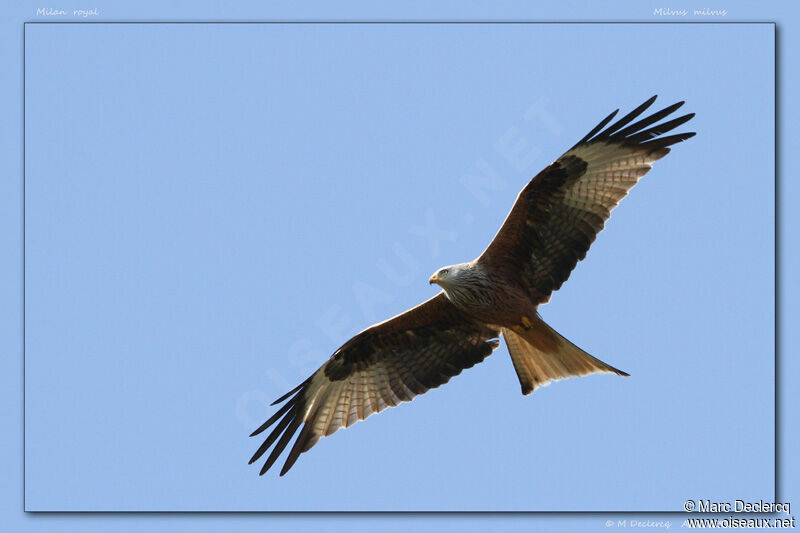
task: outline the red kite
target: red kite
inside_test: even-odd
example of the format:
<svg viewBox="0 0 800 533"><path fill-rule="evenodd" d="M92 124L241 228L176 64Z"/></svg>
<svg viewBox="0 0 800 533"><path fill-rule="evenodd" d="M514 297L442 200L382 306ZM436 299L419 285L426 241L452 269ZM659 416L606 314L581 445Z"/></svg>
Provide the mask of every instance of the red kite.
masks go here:
<svg viewBox="0 0 800 533"><path fill-rule="evenodd" d="M694 117L691 113L653 126L683 105L681 101L632 124L655 100L655 96L603 130L619 110L610 114L568 151L533 178L519 194L513 208L490 245L476 260L439 269L429 280L443 288L438 295L397 316L369 327L345 343L311 376L271 405L287 402L250 436L258 435L273 424L279 422L250 460L251 465L276 443L260 472L264 474L287 446L294 434L303 426L279 475L285 475L301 453L308 451L322 437L443 384L462 371L482 361L496 349L503 334L524 395L553 380L602 372L629 375L591 356L560 335L543 321L536 310L565 282L578 261L582 260L615 206L650 168L652 163L668 154L672 145L696 135L692 132L662 136Z"/></svg>

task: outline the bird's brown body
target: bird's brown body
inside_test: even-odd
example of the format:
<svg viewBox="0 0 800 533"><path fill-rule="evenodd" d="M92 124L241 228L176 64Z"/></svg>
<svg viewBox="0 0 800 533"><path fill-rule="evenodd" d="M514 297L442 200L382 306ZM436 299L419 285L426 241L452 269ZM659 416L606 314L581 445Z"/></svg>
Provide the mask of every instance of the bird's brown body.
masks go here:
<svg viewBox="0 0 800 533"><path fill-rule="evenodd" d="M567 152L533 178L521 191L510 213L488 248L474 261L440 269L429 281L440 285L444 291L425 302L393 318L366 329L342 345L316 373L274 403L287 402L252 435L257 435L276 422L276 426L251 459L253 463L275 444L260 473L269 469L302 426L281 472L281 476L322 437L447 382L453 376L483 360L499 345L498 336L504 336L524 395L553 380L599 372L628 375L586 353L551 328L539 317L538 308L559 288L586 253L615 206L650 168L652 163L670 152L669 146L695 135L691 133L662 136L692 118L692 113L652 126L682 105L682 101L633 123L654 101L654 97L603 130L617 112L612 113Z"/></svg>

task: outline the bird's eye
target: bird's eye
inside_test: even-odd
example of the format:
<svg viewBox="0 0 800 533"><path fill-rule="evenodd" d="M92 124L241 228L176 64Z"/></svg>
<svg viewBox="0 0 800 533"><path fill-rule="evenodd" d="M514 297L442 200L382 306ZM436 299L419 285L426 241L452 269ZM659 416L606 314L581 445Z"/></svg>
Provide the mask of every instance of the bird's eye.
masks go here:
<svg viewBox="0 0 800 533"><path fill-rule="evenodd" d="M439 275L440 277L444 277L447 276L448 272L448 269L444 269L440 271Z"/></svg>

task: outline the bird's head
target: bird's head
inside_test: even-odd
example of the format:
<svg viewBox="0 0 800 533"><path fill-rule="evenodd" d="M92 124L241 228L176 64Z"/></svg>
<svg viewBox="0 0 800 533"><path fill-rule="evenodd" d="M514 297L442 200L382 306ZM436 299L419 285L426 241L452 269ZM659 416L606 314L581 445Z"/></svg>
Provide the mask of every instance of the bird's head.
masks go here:
<svg viewBox="0 0 800 533"><path fill-rule="evenodd" d="M466 263L443 267L436 271L429 279L429 283L432 284L436 283L444 288L450 286L457 285L467 270L470 265Z"/></svg>

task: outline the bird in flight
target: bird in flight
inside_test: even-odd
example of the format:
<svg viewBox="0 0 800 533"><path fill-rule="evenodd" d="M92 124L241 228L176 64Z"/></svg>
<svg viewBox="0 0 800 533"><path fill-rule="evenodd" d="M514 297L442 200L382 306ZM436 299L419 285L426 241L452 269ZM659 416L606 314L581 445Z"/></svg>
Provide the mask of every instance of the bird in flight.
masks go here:
<svg viewBox="0 0 800 533"><path fill-rule="evenodd" d="M250 436L256 436L277 423L250 460L251 465L274 446L259 474L264 474L275 462L296 432L300 430L279 475L284 476L301 454L314 446L320 438L448 382L450 378L484 360L499 344L499 335L504 338L524 395L554 380L600 372L628 375L581 350L545 323L538 313L538 306L549 301L552 292L560 288L578 262L582 260L613 209L643 175L649 171L652 163L669 153L670 146L696 135L692 132L664 135L693 118L693 113L656 124L682 106L682 101L636 121L655 102L656 95L606 128L619 110L613 112L564 154L534 177L522 190L495 238L477 259L439 269L428 280L442 287L439 294L403 313L365 329L342 345L314 374L272 404L285 403Z"/></svg>

